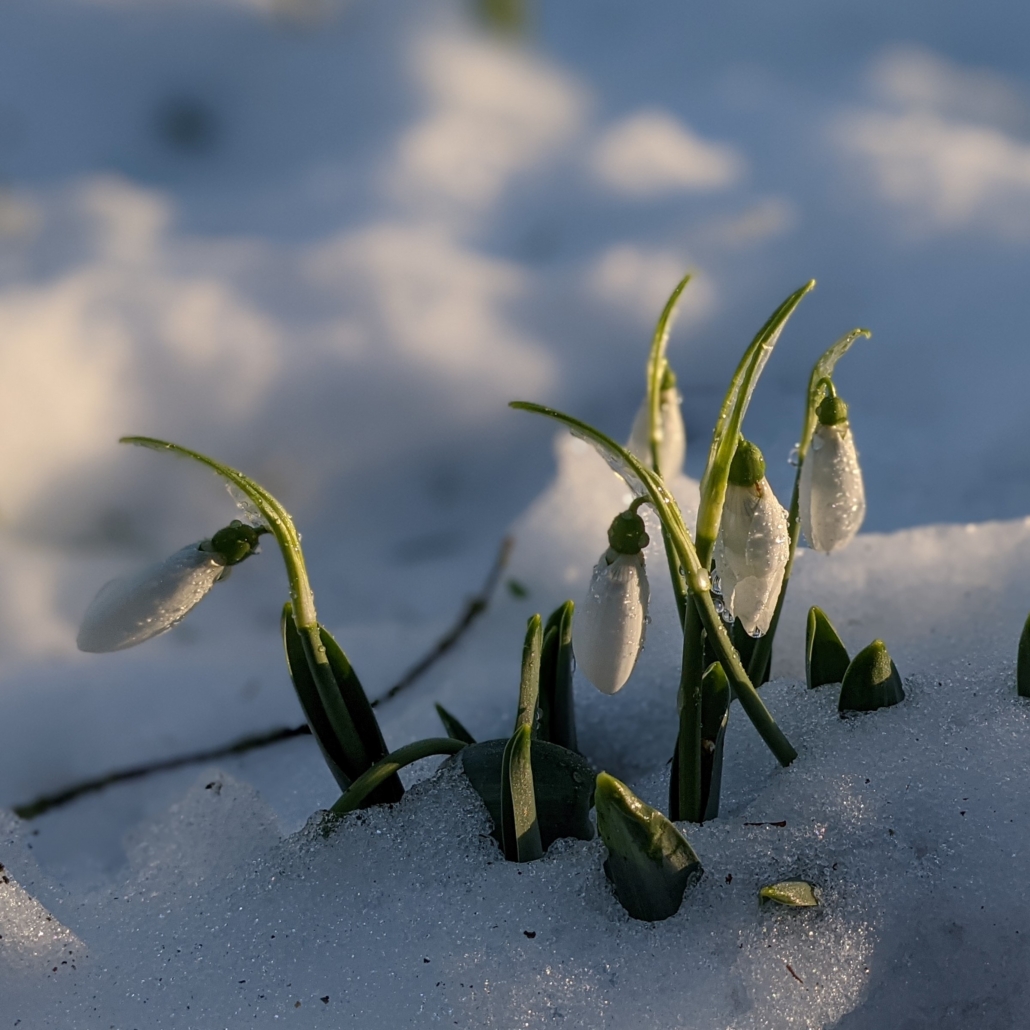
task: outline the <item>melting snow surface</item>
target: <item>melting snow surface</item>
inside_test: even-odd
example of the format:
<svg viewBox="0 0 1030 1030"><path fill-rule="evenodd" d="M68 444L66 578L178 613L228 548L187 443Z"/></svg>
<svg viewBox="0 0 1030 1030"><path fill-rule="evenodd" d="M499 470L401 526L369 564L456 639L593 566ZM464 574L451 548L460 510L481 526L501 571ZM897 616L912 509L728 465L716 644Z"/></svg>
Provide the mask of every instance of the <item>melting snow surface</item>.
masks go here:
<svg viewBox="0 0 1030 1030"><path fill-rule="evenodd" d="M329 805L334 794L308 740L203 771L124 837L124 862L89 881L41 857L48 836L75 833L74 807L33 824L3 817L0 897L0 1025L27 1027L380 1027L751 1028L1016 1027L1026 1006L1030 946L1027 763L1030 705L1014 695L1014 649L1026 597L1029 525L1017 522L860 536L853 546L828 560L806 551L799 563L771 682L762 696L800 752L792 768L780 769L735 705L731 715L721 816L702 827L685 827L706 871L675 917L653 925L628 919L602 875L603 843L561 841L537 864L506 864L491 837L485 809L452 761L418 781L398 805L353 814L326 836L317 813L303 826L303 812ZM582 590L625 489L587 446L563 437L556 481L515 526L518 544L511 572L530 590L525 600L502 595L462 647L383 714L391 738L437 734L430 703L440 699L480 738L505 734L513 719L522 624L531 612ZM664 805L674 726L678 636L661 556L652 546L648 554L654 604L646 649L630 684L612 699L577 681L577 710L584 752L655 805ZM801 626L810 603L819 603L836 622L852 652L876 636L885 638L905 679L906 701L892 709L841 720L834 686L809 692L803 682ZM758 904L761 885L795 877L816 883L822 905L813 911ZM688 510L697 485L683 478L676 490Z"/></svg>

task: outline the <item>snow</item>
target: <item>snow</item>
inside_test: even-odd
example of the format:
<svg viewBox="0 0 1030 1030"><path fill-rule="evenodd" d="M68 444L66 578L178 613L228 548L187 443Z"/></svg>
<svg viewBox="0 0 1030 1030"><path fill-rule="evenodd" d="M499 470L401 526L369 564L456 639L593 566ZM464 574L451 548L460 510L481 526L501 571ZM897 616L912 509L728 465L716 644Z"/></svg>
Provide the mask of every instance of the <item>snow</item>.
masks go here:
<svg viewBox="0 0 1030 1030"><path fill-rule="evenodd" d="M328 804L333 792L311 755L291 787L270 782L298 756L270 752L191 773L171 803L125 834L125 863L87 883L81 874L65 887L33 859L50 837L75 832L74 808L26 825L11 819L3 827L10 900L1 911L4 1012L39 1027L270 1025L290 1017L296 1025L566 1027L862 1027L923 1025L1009 1027L1023 1004L1027 960L1024 827L1030 808L1023 785L1030 710L1014 693L1014 649L1030 525L1020 522L861 535L851 547L831 557L802 553L770 684L762 694L800 754L792 768L780 769L736 706L730 717L721 818L686 831L706 870L677 915L657 925L630 921L606 885L601 841L556 843L540 863L504 863L483 806L453 762L415 784L399 805L356 813L326 835L316 814L305 826L300 794L312 809ZM506 733L515 707L521 627L528 612L585 587L589 550L603 549L606 524L625 489L587 444L559 437L559 477L514 527L520 543L511 570L530 590L525 600L502 595L461 649L382 716L389 737L434 733L432 702L440 699L481 738ZM647 551L655 603L639 668L621 693L605 698L577 675L577 711L582 748L599 766L625 779L649 804L663 804L674 732L678 629L659 551ZM804 686L802 633L807 606L816 601L830 613L852 651L882 634L905 677L907 700L891 709L841 720L833 686L811 691ZM769 882L801 878L817 884L821 905L808 912L758 905L758 889ZM697 484L681 478L676 488L688 504Z"/></svg>
<svg viewBox="0 0 1030 1030"><path fill-rule="evenodd" d="M180 627L134 651L92 657L74 650L78 622L97 589L210 534L237 514L222 487L195 467L115 445L124 432L165 436L241 467L279 495L302 529L321 619L339 636L372 696L381 696L448 628L510 527L517 543L508 572L529 596L501 591L459 648L379 713L390 746L440 732L432 704L440 701L482 739L511 730L524 619L582 594L626 491L584 444L559 436L553 473L549 425L504 406L515 397L554 403L624 440L643 392L645 347L657 312L685 268L696 270L668 350L685 398L689 473L698 476L725 379L746 342L780 300L814 274L820 285L795 314L762 381L746 424L785 503L808 366L831 341L856 324L871 327L837 372L866 474L869 529L840 554L799 553L765 698L801 755L781 771L734 708L720 820L687 832L707 871L676 917L654 927L629 921L604 883L600 842L557 844L541 862L517 868L500 860L477 801L451 766L411 769L415 787L396 808L353 815L328 839L307 822L337 791L310 738L109 788L25 824L0 812L0 1024L24 1027L402 1026L755 1027L1016 1027L1026 1006L1026 704L1014 696L1015 643L1030 603L1024 283L1030 207L1025 7L1003 0L968 9L874 1L696 4L534 3L522 38L497 39L456 0L8 0L0 12L0 706L0 806L11 806L87 778L299 722L276 630L287 584L273 547L234 571ZM576 682L581 745L594 762L661 806L672 744L678 633L660 552L650 548L651 620L637 672L615 698ZM882 636L905 680L906 702L892 710L840 721L833 688L804 690L803 618L813 602L826 610L852 653ZM812 913L758 907L760 885L794 876L817 882L823 905ZM685 512L697 505L694 479L675 484Z"/></svg>

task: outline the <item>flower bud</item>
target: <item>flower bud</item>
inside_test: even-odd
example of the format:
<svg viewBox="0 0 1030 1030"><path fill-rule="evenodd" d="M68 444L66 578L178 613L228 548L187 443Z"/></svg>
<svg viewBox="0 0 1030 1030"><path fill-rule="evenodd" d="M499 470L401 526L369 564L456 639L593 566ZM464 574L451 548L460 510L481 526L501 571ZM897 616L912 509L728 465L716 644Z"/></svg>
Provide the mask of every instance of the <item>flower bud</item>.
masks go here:
<svg viewBox="0 0 1030 1030"><path fill-rule="evenodd" d="M681 409L681 397L676 386L676 377L668 366L662 381L657 432L659 443L659 460L661 473L665 478L682 472L686 454L686 436ZM635 416L627 449L649 469L652 464L649 427L650 423L648 402L646 398Z"/></svg>
<svg viewBox="0 0 1030 1030"><path fill-rule="evenodd" d="M723 594L723 601L729 613L739 619L747 632L753 635L762 635L768 630L778 596L785 566L789 555L789 539L786 513L775 497L764 475L765 464L760 451L751 443L742 439L732 462L714 558Z"/></svg>
<svg viewBox="0 0 1030 1030"><path fill-rule="evenodd" d="M610 546L594 569L584 602L577 610L573 628L573 648L578 667L602 693L613 694L622 688L632 672L644 640L649 592L642 549L649 542L642 519L635 512L627 511L616 517L609 531Z"/></svg>
<svg viewBox="0 0 1030 1030"><path fill-rule="evenodd" d="M866 507L863 481L851 430L847 418L847 406L839 397L826 397L818 408L818 422L801 468L799 491L799 507L802 530L808 543L816 550L828 553L847 545L858 531L864 518Z"/></svg>
<svg viewBox="0 0 1030 1030"><path fill-rule="evenodd" d="M170 629L201 601L215 583L229 574L229 568L257 551L258 530L235 521L208 539L192 544L134 576L113 579L100 590L85 613L77 638L78 649L86 652L99 653L121 650L143 642Z"/></svg>

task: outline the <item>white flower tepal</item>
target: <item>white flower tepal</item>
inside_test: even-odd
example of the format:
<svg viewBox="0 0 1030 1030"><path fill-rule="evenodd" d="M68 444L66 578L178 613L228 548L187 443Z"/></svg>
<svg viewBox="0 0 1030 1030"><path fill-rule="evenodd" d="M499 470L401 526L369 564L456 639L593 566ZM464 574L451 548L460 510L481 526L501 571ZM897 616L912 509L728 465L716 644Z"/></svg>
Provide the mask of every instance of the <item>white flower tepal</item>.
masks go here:
<svg viewBox="0 0 1030 1030"><path fill-rule="evenodd" d="M667 369L660 394L659 421L658 429L660 470L663 476L671 476L682 472L686 454L686 435L681 408L681 399L673 373ZM645 465L651 468L651 457L648 404L646 397L635 417L627 449Z"/></svg>
<svg viewBox="0 0 1030 1030"><path fill-rule="evenodd" d="M753 635L767 633L774 612L790 548L786 513L777 500L764 476L764 462L758 448L746 441L742 441L734 458L714 554L725 606L732 615L739 619L747 632Z"/></svg>
<svg viewBox="0 0 1030 1030"><path fill-rule="evenodd" d="M77 638L77 646L82 651L96 653L112 652L139 644L170 629L204 598L216 582L227 575L230 567L256 551L258 532L251 527L235 523L210 538L183 548L164 560L133 576L114 579L101 588L85 613Z"/></svg>
<svg viewBox="0 0 1030 1030"><path fill-rule="evenodd" d="M642 549L649 542L641 519L634 511L627 511L616 517L609 532L610 546L594 569L584 602L578 607L573 628L573 649L578 667L596 688L609 695L619 691L631 675L644 641L649 591Z"/></svg>
<svg viewBox="0 0 1030 1030"><path fill-rule="evenodd" d="M799 508L802 530L807 541L814 549L826 553L842 548L852 540L862 524L866 509L863 479L844 403L835 397L824 400L819 409L819 420L802 465L799 489Z"/></svg>

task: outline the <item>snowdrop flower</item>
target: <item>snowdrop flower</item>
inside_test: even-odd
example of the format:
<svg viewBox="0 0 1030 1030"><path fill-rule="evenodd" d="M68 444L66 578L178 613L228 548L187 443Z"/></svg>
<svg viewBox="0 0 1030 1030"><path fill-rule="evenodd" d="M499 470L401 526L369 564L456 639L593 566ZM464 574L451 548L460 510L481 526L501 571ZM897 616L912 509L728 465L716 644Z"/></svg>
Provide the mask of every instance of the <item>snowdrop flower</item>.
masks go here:
<svg viewBox="0 0 1030 1030"><path fill-rule="evenodd" d="M660 471L665 478L682 472L686 454L686 436L681 409L681 398L676 385L676 376L667 366L662 381L660 398L658 435L660 440L659 451ZM646 398L635 416L627 449L647 467L651 467L651 453L649 431L649 412Z"/></svg>
<svg viewBox="0 0 1030 1030"><path fill-rule="evenodd" d="M728 486L714 556L723 594L723 601L729 613L739 619L747 632L755 637L768 631L777 600L790 548L786 513L777 500L764 476L765 463L759 448L742 438L731 463Z"/></svg>
<svg viewBox="0 0 1030 1030"><path fill-rule="evenodd" d="M610 545L594 569L585 600L577 610L573 630L573 650L578 666L596 688L609 696L619 691L631 674L644 640L649 592L642 551L649 541L642 519L632 507L614 518L608 533Z"/></svg>
<svg viewBox="0 0 1030 1030"><path fill-rule="evenodd" d="M229 569L257 551L258 536L266 530L235 521L206 540L189 545L162 561L133 576L114 579L101 588L87 610L78 633L77 644L80 650L95 653L110 652L134 646L170 629L201 601L215 583L228 575Z"/></svg>
<svg viewBox="0 0 1030 1030"><path fill-rule="evenodd" d="M801 468L799 492L801 526L806 539L814 549L828 554L848 544L858 531L864 518L866 507L863 481L851 430L847 418L847 405L837 396L827 396L817 408L818 422Z"/></svg>

